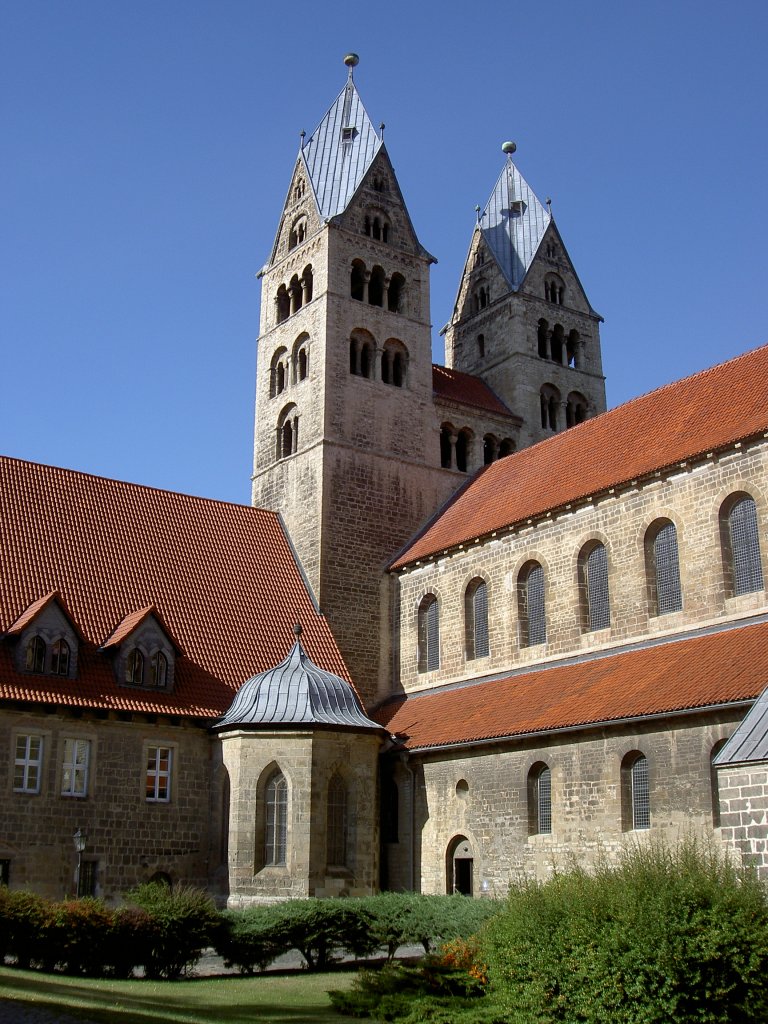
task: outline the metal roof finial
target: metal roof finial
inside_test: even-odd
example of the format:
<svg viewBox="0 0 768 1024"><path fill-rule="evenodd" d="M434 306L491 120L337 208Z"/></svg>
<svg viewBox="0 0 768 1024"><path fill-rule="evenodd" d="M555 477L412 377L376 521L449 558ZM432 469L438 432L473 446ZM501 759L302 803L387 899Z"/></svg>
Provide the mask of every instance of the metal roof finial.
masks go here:
<svg viewBox="0 0 768 1024"><path fill-rule="evenodd" d="M384 137L385 123L382 121L379 126L379 128L382 141Z"/></svg>
<svg viewBox="0 0 768 1024"><path fill-rule="evenodd" d="M353 79L353 70L359 63L359 56L355 53L351 52L344 55L344 63L348 68L348 75L349 79Z"/></svg>
<svg viewBox="0 0 768 1024"><path fill-rule="evenodd" d="M516 153L516 143L512 141L506 141L501 145L502 152L506 154L510 158L515 151Z"/></svg>
<svg viewBox="0 0 768 1024"><path fill-rule="evenodd" d="M545 201L548 208L548 211L551 217L552 214L552 201L551 197L547 197Z"/></svg>
<svg viewBox="0 0 768 1024"><path fill-rule="evenodd" d="M478 205L475 206L476 217L477 223L479 223L481 218L480 217L481 207Z"/></svg>
<svg viewBox="0 0 768 1024"><path fill-rule="evenodd" d="M293 630L294 634L298 640L301 636L303 632L303 629L299 621L294 625Z"/></svg>
<svg viewBox="0 0 768 1024"><path fill-rule="evenodd" d="M306 136L306 132L303 128L300 132L300 148L303 149L304 147L304 141Z"/></svg>

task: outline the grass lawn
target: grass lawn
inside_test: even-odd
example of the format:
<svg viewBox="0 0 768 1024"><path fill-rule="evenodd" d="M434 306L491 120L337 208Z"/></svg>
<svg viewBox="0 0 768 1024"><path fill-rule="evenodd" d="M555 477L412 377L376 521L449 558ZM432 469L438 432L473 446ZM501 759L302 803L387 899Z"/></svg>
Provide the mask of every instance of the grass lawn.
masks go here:
<svg viewBox="0 0 768 1024"><path fill-rule="evenodd" d="M350 1019L334 1013L326 993L330 988L347 989L352 983L354 972L336 972L329 974L260 975L252 977L231 976L166 982L87 979L0 967L0 997L22 1001L51 1010L59 1010L103 1024L167 1024L172 1021L187 1024L334 1024L350 1024Z"/></svg>

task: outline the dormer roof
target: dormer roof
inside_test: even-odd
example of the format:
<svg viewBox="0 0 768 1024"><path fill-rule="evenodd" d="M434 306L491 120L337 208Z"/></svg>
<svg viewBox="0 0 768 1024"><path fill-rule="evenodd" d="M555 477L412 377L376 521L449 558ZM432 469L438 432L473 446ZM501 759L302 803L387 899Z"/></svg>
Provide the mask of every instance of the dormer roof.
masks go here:
<svg viewBox="0 0 768 1024"><path fill-rule="evenodd" d="M30 604L7 629L5 635L11 637L20 635L51 603L55 603L64 615L78 637L82 640L82 635L57 590L52 590Z"/></svg>
<svg viewBox="0 0 768 1024"><path fill-rule="evenodd" d="M301 150L301 156L313 189L319 212L324 219L329 219L342 213L356 192L383 143L372 124L350 74L347 83Z"/></svg>
<svg viewBox="0 0 768 1024"><path fill-rule="evenodd" d="M516 292L520 287L552 220L551 214L544 208L509 156L480 219L479 226L481 233L511 289Z"/></svg>
<svg viewBox="0 0 768 1024"><path fill-rule="evenodd" d="M154 605L148 605L127 614L120 622L112 633L102 645L101 649L106 650L119 645L134 633L149 616L153 616L165 634L178 653L182 653L180 646L173 636L160 615Z"/></svg>
<svg viewBox="0 0 768 1024"><path fill-rule="evenodd" d="M381 731L381 726L367 718L351 685L340 677L320 668L309 659L298 639L285 659L275 667L252 677L239 689L229 709L220 721L214 724L216 729L263 726L339 727Z"/></svg>

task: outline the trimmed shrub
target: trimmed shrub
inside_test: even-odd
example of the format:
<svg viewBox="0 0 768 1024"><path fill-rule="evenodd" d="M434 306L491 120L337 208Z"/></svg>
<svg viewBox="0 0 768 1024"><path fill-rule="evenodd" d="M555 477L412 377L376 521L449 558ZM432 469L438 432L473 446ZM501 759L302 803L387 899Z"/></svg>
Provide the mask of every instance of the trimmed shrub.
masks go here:
<svg viewBox="0 0 768 1024"><path fill-rule="evenodd" d="M355 902L344 899L309 899L293 901L280 905L276 925L278 933L289 949L296 948L304 958L308 970L323 970L328 968L341 952L346 952L354 956L364 956L374 952L379 943L371 936L369 918Z"/></svg>
<svg viewBox="0 0 768 1024"><path fill-rule="evenodd" d="M442 941L453 938L468 938L477 932L483 923L499 911L504 904L493 900L477 900L461 895L427 895L399 892L385 892L359 901L364 912L369 916L371 933L378 946L386 948L390 962L401 945L421 944L427 953Z"/></svg>
<svg viewBox="0 0 768 1024"><path fill-rule="evenodd" d="M46 933L51 919L51 903L40 896L21 890L6 891L4 895L3 908L5 926L4 931L5 955L13 958L19 967L28 968L35 964L43 964L51 969L55 966L55 959L51 960L52 950L48 945Z"/></svg>
<svg viewBox="0 0 768 1024"><path fill-rule="evenodd" d="M489 965L491 997L513 1024L577 1021L587 1024L666 1024L670 1021L696 1021L705 1024L757 1024L768 1019L768 912L764 891L756 879L732 867L715 848L690 840L673 850L659 844L633 848L614 870L604 865L594 875L577 868L541 884L524 884L510 894L506 909L481 932L482 955Z"/></svg>
<svg viewBox="0 0 768 1024"><path fill-rule="evenodd" d="M136 968L145 964L149 951L155 948L160 939L159 929L153 917L143 908L122 906L115 911L111 927L104 939L107 947L104 958L106 968L105 973L121 978L128 978L132 976Z"/></svg>
<svg viewBox="0 0 768 1024"><path fill-rule="evenodd" d="M54 965L71 974L97 975L104 973L109 951L108 937L112 928L114 915L101 901L91 898L83 898L50 904L46 923L41 937L43 946L38 955L48 965Z"/></svg>
<svg viewBox="0 0 768 1024"><path fill-rule="evenodd" d="M224 912L221 917L221 925L215 937L214 942L217 953L222 956L227 967L237 966L242 974L251 974L258 970L263 970L275 959L291 949L287 929L283 927L282 905L253 906L243 910Z"/></svg>
<svg viewBox="0 0 768 1024"><path fill-rule="evenodd" d="M219 917L211 898L202 890L182 885L172 889L162 884L147 883L127 893L127 899L146 912L152 920L152 925L142 937L147 944L142 960L147 978L177 978L198 960L203 950L215 941Z"/></svg>

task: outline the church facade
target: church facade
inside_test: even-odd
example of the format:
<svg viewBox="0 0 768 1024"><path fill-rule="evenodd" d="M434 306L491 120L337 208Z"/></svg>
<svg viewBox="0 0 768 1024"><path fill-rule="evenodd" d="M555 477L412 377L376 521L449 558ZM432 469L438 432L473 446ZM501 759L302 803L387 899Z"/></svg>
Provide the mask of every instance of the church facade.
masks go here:
<svg viewBox="0 0 768 1024"><path fill-rule="evenodd" d="M296 896L362 894L382 887L501 895L521 873L541 877L573 856L586 863L653 836L673 841L692 829L766 869L768 781L760 696L768 681L768 605L765 588L768 517L768 347L606 411L598 324L552 216L516 168L512 143L474 231L445 338L447 366L432 365L429 271L434 260L417 238L389 156L356 91L351 54L346 84L298 155L262 283L251 509L6 459L0 460L0 763L7 766L0 846L2 881L58 896L76 889L108 897L150 877L203 884L229 905ZM79 829L87 848L76 856L70 838Z"/></svg>

